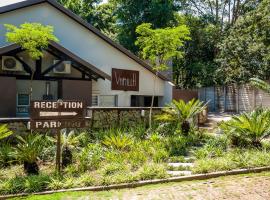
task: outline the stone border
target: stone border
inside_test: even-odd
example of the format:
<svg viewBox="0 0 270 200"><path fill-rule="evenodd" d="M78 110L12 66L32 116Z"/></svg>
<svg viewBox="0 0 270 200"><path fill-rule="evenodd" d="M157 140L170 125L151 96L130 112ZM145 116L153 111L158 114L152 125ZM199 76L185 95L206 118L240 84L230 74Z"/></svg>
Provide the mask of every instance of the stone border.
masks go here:
<svg viewBox="0 0 270 200"><path fill-rule="evenodd" d="M228 171L223 171L204 174L198 174L187 176L174 177L163 179L156 179L152 180L140 181L132 183L128 183L118 184L106 186L96 186L77 188L69 189L65 189L48 191L33 193L23 193L11 195L8 195L0 196L0 199L5 199L17 197L21 197L31 195L44 195L58 193L66 192L87 191L102 191L114 189L118 189L133 188L147 185L154 184L173 182L189 181L196 180L202 180L212 178L216 178L221 176L236 175L250 173L259 173L265 171L270 171L270 166L266 167L259 167L247 169L239 169Z"/></svg>

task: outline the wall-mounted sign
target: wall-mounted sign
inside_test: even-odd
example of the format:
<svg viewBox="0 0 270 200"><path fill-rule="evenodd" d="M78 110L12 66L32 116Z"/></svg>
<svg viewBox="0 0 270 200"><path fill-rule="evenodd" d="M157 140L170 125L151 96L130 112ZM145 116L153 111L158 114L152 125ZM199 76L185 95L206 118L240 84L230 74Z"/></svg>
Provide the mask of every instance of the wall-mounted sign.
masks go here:
<svg viewBox="0 0 270 200"><path fill-rule="evenodd" d="M116 90L131 91L139 91L139 71L128 70L118 69L113 68L112 71L112 90Z"/></svg>
<svg viewBox="0 0 270 200"><path fill-rule="evenodd" d="M84 102L80 101L31 101L30 106L30 119L31 117L30 125L31 129L52 129L75 128L81 128L85 127L85 123L84 119L85 113L85 106Z"/></svg>

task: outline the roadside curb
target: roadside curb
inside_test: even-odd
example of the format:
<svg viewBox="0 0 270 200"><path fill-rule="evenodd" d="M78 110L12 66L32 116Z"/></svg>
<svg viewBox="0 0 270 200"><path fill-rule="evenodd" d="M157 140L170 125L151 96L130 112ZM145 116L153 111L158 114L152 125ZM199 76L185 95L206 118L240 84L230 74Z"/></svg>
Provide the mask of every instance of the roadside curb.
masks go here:
<svg viewBox="0 0 270 200"><path fill-rule="evenodd" d="M67 192L86 191L101 191L114 189L118 189L133 188L147 185L154 184L173 182L189 181L196 180L201 180L223 176L232 175L236 175L248 173L257 173L265 171L270 171L270 166L268 167L261 167L246 169L240 169L228 171L215 172L211 173L203 174L198 174L187 176L174 177L163 179L156 179L152 180L140 181L132 183L128 183L118 184L106 186L96 186L77 188L69 189L65 189L48 191L33 193L21 193L12 195L8 195L0 196L0 199L5 199L17 197L21 197L31 195L43 195L57 193Z"/></svg>

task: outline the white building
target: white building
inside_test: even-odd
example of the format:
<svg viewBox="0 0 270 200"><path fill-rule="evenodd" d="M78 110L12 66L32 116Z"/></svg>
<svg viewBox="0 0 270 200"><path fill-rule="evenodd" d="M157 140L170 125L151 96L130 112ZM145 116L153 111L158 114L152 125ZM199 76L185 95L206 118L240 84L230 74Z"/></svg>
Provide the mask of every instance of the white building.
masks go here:
<svg viewBox="0 0 270 200"><path fill-rule="evenodd" d="M30 92L31 84L33 89L32 96L32 100L55 99L62 98L68 100L85 100L89 106L117 106L121 107L138 106L150 106L151 95L156 94L155 105L160 106L170 102L172 98L172 85L167 78L159 74L157 77L149 65L121 46L113 41L86 22L53 0L28 0L17 2L19 0L1 0L0 5L0 106L0 117L6 117L27 115L30 98ZM54 27L54 33L59 40L59 43L52 42L47 50L44 51L44 57L37 61L31 60L20 46L7 43L5 38L6 30L3 24L12 24L18 26L26 22L35 23L40 23L44 25L50 25ZM32 84L30 82L32 76L33 78Z"/></svg>

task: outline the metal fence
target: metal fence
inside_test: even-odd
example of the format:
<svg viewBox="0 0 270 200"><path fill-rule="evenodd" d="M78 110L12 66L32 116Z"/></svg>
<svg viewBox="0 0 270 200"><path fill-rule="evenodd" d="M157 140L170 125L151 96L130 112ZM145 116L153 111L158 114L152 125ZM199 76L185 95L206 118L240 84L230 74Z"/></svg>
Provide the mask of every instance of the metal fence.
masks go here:
<svg viewBox="0 0 270 200"><path fill-rule="evenodd" d="M266 107L270 107L270 95L247 84L245 85L238 85L234 85L220 86L211 87L207 87L199 89L199 98L201 101L208 102L208 110L211 112L233 112L237 113L245 111L250 111L259 106Z"/></svg>

